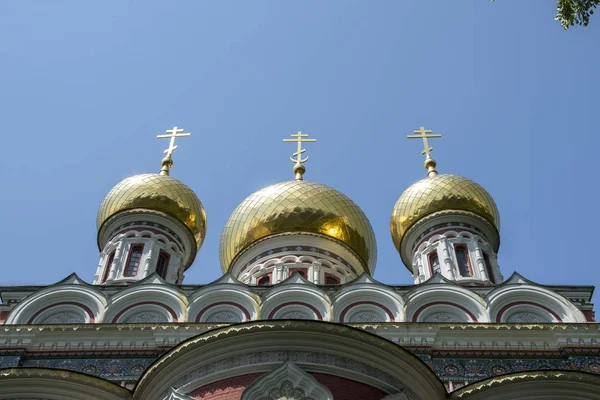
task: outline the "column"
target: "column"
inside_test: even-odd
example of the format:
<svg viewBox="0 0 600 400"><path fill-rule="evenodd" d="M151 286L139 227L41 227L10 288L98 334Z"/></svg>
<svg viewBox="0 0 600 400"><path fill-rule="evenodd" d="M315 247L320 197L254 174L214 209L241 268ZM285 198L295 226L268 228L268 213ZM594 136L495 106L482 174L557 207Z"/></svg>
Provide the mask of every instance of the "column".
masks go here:
<svg viewBox="0 0 600 400"><path fill-rule="evenodd" d="M316 262L313 262L309 270L309 272L308 276L311 277L310 281L316 284L321 284L320 280L322 263L318 262L314 261Z"/></svg>
<svg viewBox="0 0 600 400"><path fill-rule="evenodd" d="M275 267L272 274L272 284L280 283L283 279L282 279L284 272L284 264L285 263L279 262L275 264Z"/></svg>
<svg viewBox="0 0 600 400"><path fill-rule="evenodd" d="M487 277L489 281L492 278L488 277L488 275L486 270L485 261L483 257L483 254L478 242L475 239L471 244L472 244L474 248L475 256L475 260L477 267L479 271L479 275L480 279L484 280ZM472 246L467 246L470 247Z"/></svg>
<svg viewBox="0 0 600 400"><path fill-rule="evenodd" d="M156 240L153 238L144 244L144 250L148 250L145 253L144 266L142 274L142 278L147 276L155 270L156 266L154 261L155 257L154 256L156 244Z"/></svg>
<svg viewBox="0 0 600 400"><path fill-rule="evenodd" d="M114 280L118 274L119 270L123 268L124 261L122 260L123 256L123 252L125 245L125 241L123 238L119 243L115 252L115 256L111 265L106 267L110 268L109 273L107 280L108 281Z"/></svg>
<svg viewBox="0 0 600 400"><path fill-rule="evenodd" d="M438 255L439 258L440 253L444 264L444 274L447 279L454 280L456 279L453 262L451 257L450 250L450 246L446 237L440 240L438 247L441 251Z"/></svg>

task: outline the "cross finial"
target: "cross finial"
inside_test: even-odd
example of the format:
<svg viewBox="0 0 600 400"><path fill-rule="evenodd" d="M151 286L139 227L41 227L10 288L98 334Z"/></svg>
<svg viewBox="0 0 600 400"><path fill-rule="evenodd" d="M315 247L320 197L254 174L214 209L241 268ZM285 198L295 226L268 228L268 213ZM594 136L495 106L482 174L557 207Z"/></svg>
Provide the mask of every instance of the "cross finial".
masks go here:
<svg viewBox="0 0 600 400"><path fill-rule="evenodd" d="M303 180L303 175L305 171L305 167L303 165L309 158L307 155L303 160L302 155L306 150L302 148L302 143L312 142L316 142L316 139L308 139L308 134L305 134L298 130L298 133L290 135L295 139L283 139L284 142L297 142L297 151L292 155L297 158L290 157L290 160L295 163L293 171L296 176L296 180Z"/></svg>
<svg viewBox="0 0 600 400"><path fill-rule="evenodd" d="M172 152L179 147L175 144L175 139L179 137L188 137L192 135L189 133L183 133L184 129L179 128L175 126L170 130L166 130L166 134L157 135L157 139L170 138L169 146L164 152L165 156L162 161L162 167L160 173L162 175L169 175L169 169L173 166L172 157Z"/></svg>
<svg viewBox="0 0 600 400"><path fill-rule="evenodd" d="M443 135L439 134L433 134L431 130L427 130L421 126L419 130L415 130L413 135L407 135L407 138L421 138L423 141L424 149L422 152L425 156L426 154L425 167L428 171L428 176L432 176L437 175L436 167L436 163L430 154L434 147L430 147L428 143L428 138L439 138Z"/></svg>

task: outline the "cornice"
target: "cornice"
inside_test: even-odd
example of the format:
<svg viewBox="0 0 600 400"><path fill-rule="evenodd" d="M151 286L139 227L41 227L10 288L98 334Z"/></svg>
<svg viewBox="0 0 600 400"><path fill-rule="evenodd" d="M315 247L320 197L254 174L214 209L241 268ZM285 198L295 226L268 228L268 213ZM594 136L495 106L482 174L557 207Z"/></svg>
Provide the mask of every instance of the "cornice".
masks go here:
<svg viewBox="0 0 600 400"><path fill-rule="evenodd" d="M487 323L446 323L424 322L382 322L380 323L346 323L342 325L336 324L331 325L345 326L344 325L363 330L372 329L390 329L395 330L413 328L418 330L429 329L470 330L565 330L600 331L600 323L547 323L531 324ZM146 330L157 331L202 329L208 330L230 326L235 328L235 325L217 323L184 322L178 323L100 324L67 324L33 325L29 324L15 325L0 325L0 332L37 332L48 331L52 332L59 331L100 331L104 330L113 331L142 331ZM286 321L282 320L277 322L273 321L253 321L257 323L269 323L280 325Z"/></svg>

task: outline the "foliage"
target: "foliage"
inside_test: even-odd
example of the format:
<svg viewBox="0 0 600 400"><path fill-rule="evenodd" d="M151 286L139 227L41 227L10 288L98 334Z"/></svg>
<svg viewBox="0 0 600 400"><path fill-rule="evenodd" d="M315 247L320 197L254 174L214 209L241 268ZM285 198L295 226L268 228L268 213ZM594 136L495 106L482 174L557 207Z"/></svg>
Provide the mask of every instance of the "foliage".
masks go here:
<svg viewBox="0 0 600 400"><path fill-rule="evenodd" d="M587 26L589 23L591 15L593 15L595 8L600 4L600 0L557 0L557 13L555 19L560 22L564 29L568 29L570 26L579 25Z"/></svg>
<svg viewBox="0 0 600 400"><path fill-rule="evenodd" d="M600 0L558 0L557 5L557 11L556 20L559 20L564 29L568 29L570 26L579 25L588 26L591 15L594 13L594 8L600 4Z"/></svg>

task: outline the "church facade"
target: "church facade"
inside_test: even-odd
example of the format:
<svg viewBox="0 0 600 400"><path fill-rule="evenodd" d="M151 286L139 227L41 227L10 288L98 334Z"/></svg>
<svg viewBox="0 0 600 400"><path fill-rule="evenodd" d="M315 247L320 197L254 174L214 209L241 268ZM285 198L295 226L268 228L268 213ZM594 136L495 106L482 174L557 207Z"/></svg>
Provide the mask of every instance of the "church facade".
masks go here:
<svg viewBox="0 0 600 400"><path fill-rule="evenodd" d="M184 273L192 265L206 235L206 215L200 200L188 186L170 176L175 138L189 135L176 127L159 136L171 139L159 173L130 176L112 188L100 205L97 217L99 262L90 283L74 274L51 286L0 286L0 399L270 400L555 399L600 399L600 333L591 302L594 286L543 286L517 273L505 278L499 264L500 216L493 198L479 184L459 175L438 174L427 139L440 136L422 128L409 136L424 140L427 176L404 190L391 212L390 232L400 257L414 279L414 285L390 285L374 280L377 247L373 230L363 211L343 193L323 184L304 180L303 144L315 140L300 132L287 139L299 146L294 154L294 180L274 184L249 195L232 213L222 232L220 250L222 277L211 283L199 285L184 283Z"/></svg>

